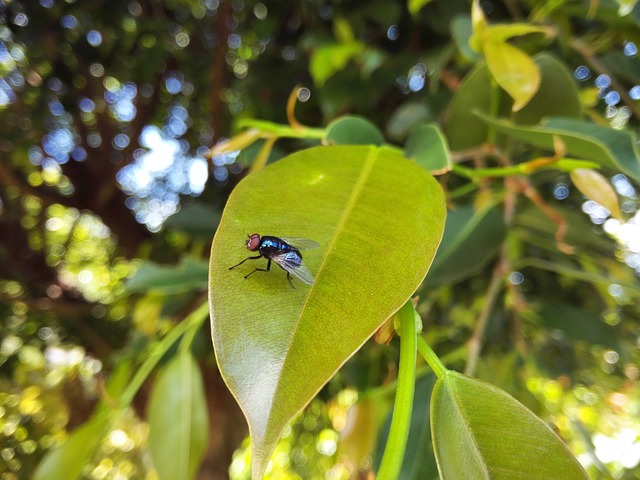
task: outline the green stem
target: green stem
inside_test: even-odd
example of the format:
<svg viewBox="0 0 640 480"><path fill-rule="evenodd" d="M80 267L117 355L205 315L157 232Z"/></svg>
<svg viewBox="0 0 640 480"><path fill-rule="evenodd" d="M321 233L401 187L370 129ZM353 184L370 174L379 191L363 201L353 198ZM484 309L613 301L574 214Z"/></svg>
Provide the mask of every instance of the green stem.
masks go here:
<svg viewBox="0 0 640 480"><path fill-rule="evenodd" d="M182 335L191 329L197 330L208 315L208 303L204 302L180 323L173 328L153 349L150 355L145 361L125 389L120 398L120 404L123 408L130 406L137 392L146 380L157 364L165 354Z"/></svg>
<svg viewBox="0 0 640 480"><path fill-rule="evenodd" d="M387 441L378 474L378 480L394 480L398 478L402 464L408 439L413 402L416 370L416 326L414 309L410 298L398 313L400 324L400 339L401 343L397 387L391 424Z"/></svg>
<svg viewBox="0 0 640 480"><path fill-rule="evenodd" d="M442 378L446 374L448 370L447 369L439 358L424 339L422 336L418 336L417 348L419 352L432 369L438 378Z"/></svg>
<svg viewBox="0 0 640 480"><path fill-rule="evenodd" d="M310 138L321 139L325 138L327 131L323 128L303 127L301 128L288 125L279 124L263 120L253 119L245 119L238 122L237 126L240 128L254 128L260 131L279 138Z"/></svg>
<svg viewBox="0 0 640 480"><path fill-rule="evenodd" d="M568 172L578 168L588 168L590 169L599 168L598 164L594 162L586 160L579 160L563 159L538 168L532 168L528 163L524 163L507 167L485 168L474 169L461 166L462 165L453 165L452 171L457 174L473 180L487 178L504 177L516 175L529 175L540 170L556 170Z"/></svg>

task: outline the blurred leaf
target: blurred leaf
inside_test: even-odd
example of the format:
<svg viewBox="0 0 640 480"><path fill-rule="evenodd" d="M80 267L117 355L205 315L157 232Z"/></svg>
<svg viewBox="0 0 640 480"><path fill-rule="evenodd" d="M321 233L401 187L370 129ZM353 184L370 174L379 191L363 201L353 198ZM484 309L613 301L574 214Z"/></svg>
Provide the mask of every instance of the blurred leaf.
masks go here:
<svg viewBox="0 0 640 480"><path fill-rule="evenodd" d="M459 282L479 272L498 252L504 240L506 233L506 227L499 207L486 207L478 211L471 206L464 206L448 212L443 239L438 250L432 266L422 288L427 289L434 289L444 285L451 285Z"/></svg>
<svg viewBox="0 0 640 480"><path fill-rule="evenodd" d="M412 16L414 16L424 7L433 1L434 0L407 0L407 8L409 12Z"/></svg>
<svg viewBox="0 0 640 480"><path fill-rule="evenodd" d="M158 375L149 403L148 421L149 425L149 449L160 480L191 479L195 477L206 449L209 426L205 395L200 370L189 352L179 354L167 364Z"/></svg>
<svg viewBox="0 0 640 480"><path fill-rule="evenodd" d="M548 28L527 23L514 23L510 24L502 24L492 25L486 30L484 38L486 42L502 43L511 38L533 33L543 33L545 34L549 32Z"/></svg>
<svg viewBox="0 0 640 480"><path fill-rule="evenodd" d="M439 477L431 440L429 404L436 378L434 373L421 376L417 379L407 446L399 478L405 480L434 480ZM392 411L390 411L379 434L373 461L375 471L379 468L389 432L391 421Z"/></svg>
<svg viewBox="0 0 640 480"><path fill-rule="evenodd" d="M511 137L551 151L554 150L554 136L558 137L564 144L567 156L592 160L602 165L614 168L640 181L640 159L635 147L636 141L635 135L629 131L612 129L584 121L564 118L551 118L534 127L519 126L505 120L500 120L478 113L478 115L497 129Z"/></svg>
<svg viewBox="0 0 640 480"><path fill-rule="evenodd" d="M474 68L467 74L452 100L449 107L444 127L445 134L453 151L465 150L479 146L486 141L488 129L487 124L471 112L490 112L492 91L491 84L491 76L486 64L482 63Z"/></svg>
<svg viewBox="0 0 640 480"><path fill-rule="evenodd" d="M203 237L208 239L212 238L220 219L220 212L209 207L199 202L194 202L181 208L178 212L167 219L165 226L172 229L183 231L192 235Z"/></svg>
<svg viewBox="0 0 640 480"><path fill-rule="evenodd" d="M418 126L412 130L405 147L405 153L408 158L412 158L422 167L426 170L434 174L440 174L445 173L451 169L452 162L446 139L437 125L433 124L423 124Z"/></svg>
<svg viewBox="0 0 640 480"><path fill-rule="evenodd" d="M570 172L570 176L573 183L583 195L599 204L607 209L611 214L615 218L622 220L622 215L620 208L617 194L612 186L605 177L595 170L589 169L584 169L580 168Z"/></svg>
<svg viewBox="0 0 640 480"><path fill-rule="evenodd" d="M469 44L472 49L477 52L481 52L483 48L484 35L489 27L486 17L478 0L473 0L472 3L471 18L473 34L469 40Z"/></svg>
<svg viewBox="0 0 640 480"><path fill-rule="evenodd" d="M343 116L331 122L327 127L327 133L326 138L328 142L332 144L351 145L381 145L384 140L382 135L375 125L365 118L356 116Z"/></svg>
<svg viewBox="0 0 640 480"><path fill-rule="evenodd" d="M126 283L126 290L129 292L144 292L148 290L152 290L169 294L174 294L192 291L197 291L206 290L207 284L208 264L204 261L194 259L190 257L186 257L177 265L168 265L166 266L147 261L143 263L133 276Z"/></svg>
<svg viewBox="0 0 640 480"><path fill-rule="evenodd" d="M404 140L411 130L418 124L428 122L434 119L434 115L431 111L427 103L423 101L411 101L403 104L394 111L386 126L386 132L388 137L394 140L400 141Z"/></svg>
<svg viewBox="0 0 640 480"><path fill-rule="evenodd" d="M348 409L347 414L346 426L340 432L339 452L340 456L345 456L349 461L354 471L359 470L369 459L375 443L377 433L376 430L376 417L378 405L375 398L370 398L360 401Z"/></svg>
<svg viewBox="0 0 640 480"><path fill-rule="evenodd" d="M503 42L488 41L483 44L483 51L488 67L497 83L515 100L512 108L514 112L522 109L531 100L538 90L541 80L541 75L535 62L525 53L519 49Z"/></svg>
<svg viewBox="0 0 640 480"><path fill-rule="evenodd" d="M94 416L84 424L72 432L63 444L47 453L38 466L32 480L49 480L53 479L66 480L73 480L80 477L83 470L102 441L110 424L110 417L107 411Z"/></svg>
<svg viewBox="0 0 640 480"><path fill-rule="evenodd" d="M541 79L540 86L536 94L523 109L514 114L515 123L522 124L538 124L544 117L555 116L579 118L581 114L581 105L578 91L575 80L564 64L551 55L547 54L540 54L533 58L540 71Z"/></svg>
<svg viewBox="0 0 640 480"><path fill-rule="evenodd" d="M436 181L417 165L388 150L369 147L336 146L314 148L296 153L243 179L231 195L213 243L211 256L210 287L213 340L219 367L223 377L247 416L251 434L254 479L260 477L284 427L313 397L338 369L410 296L423 279L432 260L444 226L444 198ZM242 242L250 231L264 234L302 236L319 241L321 249L305 253L305 262L317 281L310 287L296 281L296 289L290 287L282 270L243 278L255 265L265 267L264 259L230 272L229 266L248 256Z"/></svg>
<svg viewBox="0 0 640 480"><path fill-rule="evenodd" d="M481 55L470 47L469 42L472 35L472 25L471 18L467 15L458 15L451 20L450 28L452 36L460 53L469 61L475 62L481 59Z"/></svg>
<svg viewBox="0 0 640 480"><path fill-rule="evenodd" d="M587 474L559 437L540 419L505 392L489 384L449 370L444 376L438 379L434 388L431 404L431 423L434 446L441 478L466 478L499 480L542 479L556 480L560 471L563 480L581 479L588 480Z"/></svg>
<svg viewBox="0 0 640 480"><path fill-rule="evenodd" d="M619 343L616 334L616 329L604 323L602 316L599 312L587 311L577 308L571 305L567 305L547 303L542 303L538 305L532 305L534 314L524 316L529 317L538 324L550 329L556 329L561 331L574 340L583 341L595 345L600 345L611 348L619 348Z"/></svg>
<svg viewBox="0 0 640 480"><path fill-rule="evenodd" d="M344 69L350 60L361 53L365 48L363 43L355 41L346 44L338 43L330 43L321 46L314 51L310 61L309 70L315 84L319 87L323 86L328 79L336 73Z"/></svg>

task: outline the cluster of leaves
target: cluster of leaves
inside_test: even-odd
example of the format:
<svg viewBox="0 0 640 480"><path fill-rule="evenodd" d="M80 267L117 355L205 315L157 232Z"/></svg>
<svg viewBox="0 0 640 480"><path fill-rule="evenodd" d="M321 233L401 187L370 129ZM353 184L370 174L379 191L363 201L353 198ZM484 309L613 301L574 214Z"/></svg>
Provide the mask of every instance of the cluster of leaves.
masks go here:
<svg viewBox="0 0 640 480"><path fill-rule="evenodd" d="M0 453L15 477L36 470L35 478L126 477L195 478L199 469L245 478L284 475L307 478L329 469L335 478L373 469L382 478L437 478L459 478L473 471L537 472L539 478L555 478L558 469L585 478L578 464L547 428L502 389L554 426L592 476L634 476L638 466L598 452L598 435L614 439L632 419L639 376L637 246L612 241L579 207L620 237L635 225L640 164L633 134L640 117L632 92L640 78L630 57L619 52L638 41L638 10L611 2L528 2L497 4L460 1L308 2L298 5L192 0L74 3L43 1L1 3L0 146L8 161L0 163L0 299L4 319L1 328L2 425L14 425L12 444ZM322 247L303 256L317 283L292 290L281 271L241 278L251 270L227 270L243 258L242 239L252 232L312 237ZM176 209L178 195L195 193L171 174L206 156L203 149L224 136L230 137L213 148L209 183L198 202L185 202L160 233L147 214ZM51 363L42 361L62 345L81 344L93 369L74 394L62 386L87 375L75 368L44 376ZM144 171L150 125L180 154L171 168ZM210 289L216 366L205 326L207 285ZM242 418L221 377L241 406L250 427L251 441L243 440ZM247 177L226 199L242 166L251 167ZM502 390L446 369L443 364L494 384ZM533 458L529 444L549 453L544 460ZM451 446L476 442L474 453ZM209 266L205 257L217 227ZM124 286L123 279L134 267L139 270ZM28 411L36 396L42 410Z"/></svg>

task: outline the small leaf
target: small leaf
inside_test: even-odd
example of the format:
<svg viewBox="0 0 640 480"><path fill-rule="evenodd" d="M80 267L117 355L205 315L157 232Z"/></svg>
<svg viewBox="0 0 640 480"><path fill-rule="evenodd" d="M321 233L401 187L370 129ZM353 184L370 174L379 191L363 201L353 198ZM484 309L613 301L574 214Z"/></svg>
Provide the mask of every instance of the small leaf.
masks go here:
<svg viewBox="0 0 640 480"><path fill-rule="evenodd" d="M408 0L407 3L407 8L409 12L412 16L415 16L420 10L433 1L434 0Z"/></svg>
<svg viewBox="0 0 640 480"><path fill-rule="evenodd" d="M32 480L48 480L55 479L74 480L79 478L85 466L89 461L103 439L110 424L110 417L106 411L95 416L72 432L62 445L47 453L38 466Z"/></svg>
<svg viewBox="0 0 640 480"><path fill-rule="evenodd" d="M485 33L485 41L492 42L502 43L511 38L533 33L548 33L549 29L546 27L534 25L526 23L515 23L511 24L502 24L490 26Z"/></svg>
<svg viewBox="0 0 640 480"><path fill-rule="evenodd" d="M343 116L331 122L327 127L327 132L326 139L330 144L353 145L381 145L384 140L382 135L375 125L363 117L355 116Z"/></svg>
<svg viewBox="0 0 640 480"><path fill-rule="evenodd" d="M189 291L202 290L206 289L207 283L207 275L208 267L206 262L188 257L176 266L172 265L165 266L151 262L144 262L136 272L126 283L126 288L128 292L134 292L152 290L169 294L174 294Z"/></svg>
<svg viewBox="0 0 640 480"><path fill-rule="evenodd" d="M573 183L583 195L599 204L607 209L611 214L615 218L622 220L622 216L617 195L611 184L596 170L579 168L571 171L570 176Z"/></svg>
<svg viewBox="0 0 640 480"><path fill-rule="evenodd" d="M319 87L323 86L328 79L336 73L344 69L349 61L364 50L364 44L357 41L347 43L329 43L317 48L313 54L310 61L309 70L315 84Z"/></svg>
<svg viewBox="0 0 640 480"><path fill-rule="evenodd" d="M438 379L434 388L431 405L431 422L433 441L441 479L460 479L464 478L500 480L558 480L560 472L563 480L588 480L589 477L564 443L543 421L505 392L489 384L449 370L444 376Z"/></svg>
<svg viewBox="0 0 640 480"><path fill-rule="evenodd" d="M437 125L431 124L426 125L422 124L413 129L408 139L405 149L406 156L415 160L421 166L433 174L442 174L448 172L452 167L452 161L446 139Z"/></svg>
<svg viewBox="0 0 640 480"><path fill-rule="evenodd" d="M458 49L463 56L470 61L475 62L481 59L481 56L479 52L474 50L470 47L470 41L472 34L472 25L471 18L466 15L456 15L450 23L450 31Z"/></svg>
<svg viewBox="0 0 640 480"><path fill-rule="evenodd" d="M452 285L461 281L480 271L498 253L506 234L506 227L500 210L496 207L489 207L476 211L472 206L464 206L449 212L446 220L444 236L435 258L431 269L423 285L423 289L432 289L445 285Z"/></svg>
<svg viewBox="0 0 640 480"><path fill-rule="evenodd" d="M473 33L469 40L469 44L472 50L478 52L482 52L486 32L489 27L486 17L478 0L473 0L472 5L471 18Z"/></svg>
<svg viewBox="0 0 640 480"><path fill-rule="evenodd" d="M554 136L558 136L565 146L567 155L576 158L582 158L594 161L601 165L614 168L640 181L640 158L635 146L636 138L634 134L628 131L609 128L584 121L564 118L550 118L538 126L529 127L516 125L508 121L493 118L478 112L478 116L495 127L499 131L511 137L551 151L554 149Z"/></svg>
<svg viewBox="0 0 640 480"><path fill-rule="evenodd" d="M536 64L528 55L519 49L503 42L484 42L483 50L488 67L497 83L515 100L512 108L514 112L523 108L531 100L538 90L541 80L540 73Z"/></svg>
<svg viewBox="0 0 640 480"><path fill-rule="evenodd" d="M206 403L200 370L190 353L180 353L170 361L158 376L149 404L149 449L160 480L184 479L189 480L195 477L206 448L208 429L208 424Z"/></svg>
<svg viewBox="0 0 640 480"><path fill-rule="evenodd" d="M387 149L370 147L334 146L312 148L294 154L244 178L230 196L212 246L210 270L210 301L212 313L212 336L220 372L247 417L251 435L253 477L260 477L285 426L377 329L380 325L404 304L424 278L442 234L445 212L443 194L437 182L416 164ZM290 287L283 271L274 264L270 272L259 272L246 279L242 278L256 267L265 268L266 260L259 259L230 271L229 267L249 256L244 244L247 233L305 237L318 241L320 249L304 251L304 261L316 280L311 287L294 280L295 290Z"/></svg>

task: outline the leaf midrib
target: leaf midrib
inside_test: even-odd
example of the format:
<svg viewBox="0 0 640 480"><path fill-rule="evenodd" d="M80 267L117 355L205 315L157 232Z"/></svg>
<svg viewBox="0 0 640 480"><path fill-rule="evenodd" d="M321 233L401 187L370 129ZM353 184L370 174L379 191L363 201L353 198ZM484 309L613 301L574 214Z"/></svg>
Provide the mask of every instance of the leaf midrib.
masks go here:
<svg viewBox="0 0 640 480"><path fill-rule="evenodd" d="M357 202L356 201L361 194L364 186L369 177L375 163L378 158L379 148L371 147L368 154L359 177L356 182L348 199L342 214L339 219L332 240L327 246L326 253L321 260L316 275L316 279L319 277L338 237ZM282 374L287 360L290 354L294 339L304 312L309 301L317 284L317 282L310 287L292 331L289 343L286 349L283 357L282 366L279 373L274 394L278 391L282 380ZM271 407L266 425L270 424L272 412Z"/></svg>

